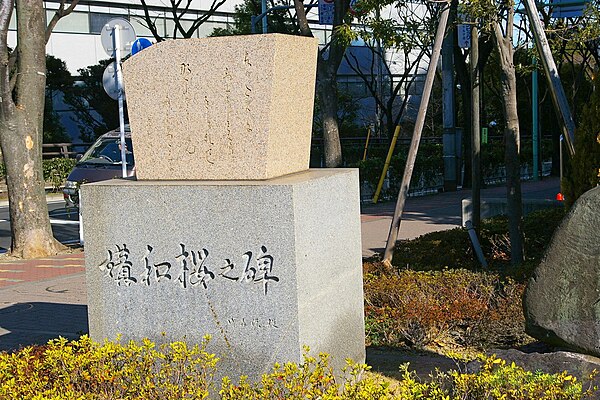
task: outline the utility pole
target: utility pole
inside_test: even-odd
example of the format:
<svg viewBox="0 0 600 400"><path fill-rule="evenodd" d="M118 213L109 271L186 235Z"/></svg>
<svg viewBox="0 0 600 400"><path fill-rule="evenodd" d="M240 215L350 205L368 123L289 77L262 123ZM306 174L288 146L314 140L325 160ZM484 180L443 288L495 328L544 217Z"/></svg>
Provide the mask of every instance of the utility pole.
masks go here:
<svg viewBox="0 0 600 400"><path fill-rule="evenodd" d="M453 51L455 42L452 29L450 33L445 36L442 46L442 74L442 88L443 122L443 151L444 173L444 191L454 191L457 189L459 173L457 149L459 146L460 141L457 137L455 101L455 88ZM449 16L450 24L452 24L452 16Z"/></svg>
<svg viewBox="0 0 600 400"><path fill-rule="evenodd" d="M538 112L539 108L538 91L538 82L537 59L534 55L532 62L533 61L534 68L532 72L532 139L533 161L533 180L536 181L540 179L540 175L539 148L539 119Z"/></svg>
<svg viewBox="0 0 600 400"><path fill-rule="evenodd" d="M481 188L480 159L481 150L480 129L480 75L478 39L479 39L477 21L471 26L471 52L470 56L471 76L471 141L472 152L471 156L472 178L472 223L476 232L479 233L480 223L480 203L481 199L480 192Z"/></svg>
<svg viewBox="0 0 600 400"><path fill-rule="evenodd" d="M399 232L402 214L409 188L413 170L419 145L435 75L436 68L439 60L442 44L446 30L450 8L448 3L441 5L443 8L439 21L431 58L429 64L422 96L415 125L399 193L393 218L390 228L383 260L386 265L391 265L394 250Z"/></svg>
<svg viewBox="0 0 600 400"><path fill-rule="evenodd" d="M267 8L267 4L266 0L261 0L261 15L264 14L264 16L262 22L262 33L265 34L268 32L268 25Z"/></svg>

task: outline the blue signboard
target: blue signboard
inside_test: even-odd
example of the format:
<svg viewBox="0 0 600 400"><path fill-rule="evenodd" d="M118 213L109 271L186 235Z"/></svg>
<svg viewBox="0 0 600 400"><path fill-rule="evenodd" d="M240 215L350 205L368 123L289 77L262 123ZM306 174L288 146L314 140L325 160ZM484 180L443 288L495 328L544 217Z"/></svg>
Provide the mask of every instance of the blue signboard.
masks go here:
<svg viewBox="0 0 600 400"><path fill-rule="evenodd" d="M588 1L586 0L579 1L575 0L551 0L549 5L553 7L552 12L552 18L576 18L582 16Z"/></svg>
<svg viewBox="0 0 600 400"><path fill-rule="evenodd" d="M152 45L151 41L145 38L139 38L133 42L131 49L131 53L132 57L134 55L140 51Z"/></svg>
<svg viewBox="0 0 600 400"><path fill-rule="evenodd" d="M334 0L318 0L319 16L319 24L324 25L332 25L334 17Z"/></svg>

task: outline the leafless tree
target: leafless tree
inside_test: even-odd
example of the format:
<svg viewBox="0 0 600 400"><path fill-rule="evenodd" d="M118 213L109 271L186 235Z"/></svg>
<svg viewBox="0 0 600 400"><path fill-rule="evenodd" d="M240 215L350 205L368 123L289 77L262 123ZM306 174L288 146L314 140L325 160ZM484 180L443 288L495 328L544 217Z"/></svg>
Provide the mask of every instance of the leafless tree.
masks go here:
<svg viewBox="0 0 600 400"><path fill-rule="evenodd" d="M224 4L226 0L214 0L208 10L203 12L200 16L191 21L191 25L186 29L181 22L188 19L183 18L190 13L190 7L193 0L186 0L184 5L182 0L169 0L168 13L174 22L174 26L171 38L175 39L179 37L184 38L191 38L200 27L204 23ZM159 34L156 24L156 18L151 15L150 9L145 0L140 0L144 11L144 19L147 26L158 43L166 39Z"/></svg>

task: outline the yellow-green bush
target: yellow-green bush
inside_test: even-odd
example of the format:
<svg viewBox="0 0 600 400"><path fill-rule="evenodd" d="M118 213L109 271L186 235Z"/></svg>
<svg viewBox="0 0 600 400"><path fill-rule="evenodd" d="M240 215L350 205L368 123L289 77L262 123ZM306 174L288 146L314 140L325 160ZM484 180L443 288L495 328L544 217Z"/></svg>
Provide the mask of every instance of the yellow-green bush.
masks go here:
<svg viewBox="0 0 600 400"><path fill-rule="evenodd" d="M206 342L190 347L185 342L175 342L157 347L148 339L139 344L132 342L124 344L107 341L101 345L84 336L79 340L70 342L63 338L56 339L41 347L27 347L13 354L0 353L0 399L61 399L202 399L207 397L217 360L215 356L205 351Z"/></svg>
<svg viewBox="0 0 600 400"><path fill-rule="evenodd" d="M224 400L319 399L325 400L418 399L452 400L465 399L523 399L592 399L598 392L596 388L584 388L581 382L565 373L555 375L528 372L495 358L482 359L482 370L472 374L457 372L439 373L424 381L419 380L414 372L409 371L408 365L403 366L401 380L393 381L368 372L369 366L347 362L344 382L339 382L328 363L328 356L324 354L314 357L306 356L303 364L288 363L274 366L272 372L265 374L259 382L254 383L243 377L236 384L229 378L224 378L219 390L213 382L213 375L218 367L216 357L206 352L206 341L199 346L189 346L181 341L159 346L145 339L141 344L131 342L125 344L106 342L100 346L85 336L79 340L70 342L62 338L51 341L47 346L29 347L14 353L0 353L0 399L37 400L174 399L205 399L210 395Z"/></svg>
<svg viewBox="0 0 600 400"><path fill-rule="evenodd" d="M475 373L467 373L456 371L451 371L447 373L439 372L431 376L429 380L421 381L413 371L409 371L408 364L401 366L402 376L397 386L393 387L393 397L400 399L457 400L572 400L596 399L599 393L597 388L591 385L593 376L589 377L585 385L574 377L565 372L558 374L550 374L526 371L513 363L509 365L504 361L493 356L480 358L481 370Z"/></svg>
<svg viewBox="0 0 600 400"><path fill-rule="evenodd" d="M449 374L453 390L453 398L460 399L486 399L525 400L550 399L557 400L596 399L599 393L597 388L590 385L594 376L588 377L586 387L574 377L565 372L558 374L547 374L539 371L533 372L524 370L513 363L508 364L503 360L494 357L490 357L482 360L481 372L471 374L454 371Z"/></svg>
<svg viewBox="0 0 600 400"><path fill-rule="evenodd" d="M345 381L341 386L337 381L332 369L328 363L328 355L320 354L318 358L307 355L307 348L304 359L304 364L288 363L284 365L276 364L271 373L263 375L259 383L251 383L244 376L236 386L229 378L224 378L220 392L221 399L226 400L294 399L315 399L348 400L352 399L361 400L384 399L393 398L387 382L372 375L364 376L369 367L363 364L353 364L349 360L344 370Z"/></svg>

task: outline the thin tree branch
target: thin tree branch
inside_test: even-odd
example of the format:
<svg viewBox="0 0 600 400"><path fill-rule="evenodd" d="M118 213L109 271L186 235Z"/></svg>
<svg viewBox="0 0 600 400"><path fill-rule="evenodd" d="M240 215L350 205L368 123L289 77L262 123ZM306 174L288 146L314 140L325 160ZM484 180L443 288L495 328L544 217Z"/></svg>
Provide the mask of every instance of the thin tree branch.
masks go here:
<svg viewBox="0 0 600 400"><path fill-rule="evenodd" d="M313 37L313 33L308 24L306 12L303 1L299 0L294 0L294 7L296 11L296 16L298 23L299 29L302 36Z"/></svg>
<svg viewBox="0 0 600 400"><path fill-rule="evenodd" d="M205 22L227 1L225 0L214 0L209 10L205 12L203 16L196 19L192 25L192 26L186 33L188 38Z"/></svg>
<svg viewBox="0 0 600 400"><path fill-rule="evenodd" d="M164 38L158 34L157 28L155 23L150 16L148 7L145 0L140 0L144 11L144 18L148 26L148 28L151 32L153 36L156 40L158 42L164 41Z"/></svg>
<svg viewBox="0 0 600 400"><path fill-rule="evenodd" d="M72 13L77 4L78 4L79 0L72 0L70 5L65 9L65 0L61 0L60 6L59 7L48 24L45 33L45 43L48 43L51 34L54 28L60 19Z"/></svg>

